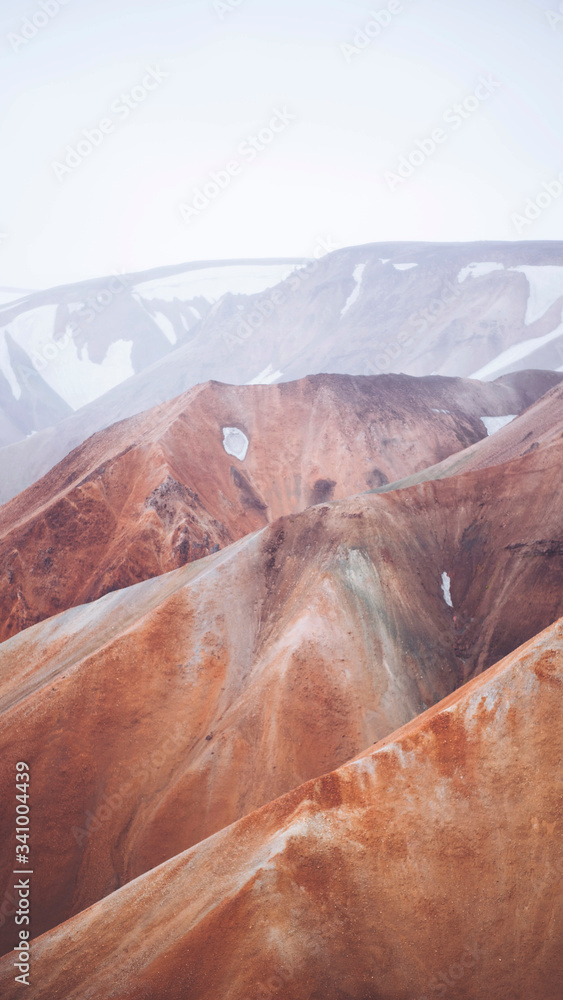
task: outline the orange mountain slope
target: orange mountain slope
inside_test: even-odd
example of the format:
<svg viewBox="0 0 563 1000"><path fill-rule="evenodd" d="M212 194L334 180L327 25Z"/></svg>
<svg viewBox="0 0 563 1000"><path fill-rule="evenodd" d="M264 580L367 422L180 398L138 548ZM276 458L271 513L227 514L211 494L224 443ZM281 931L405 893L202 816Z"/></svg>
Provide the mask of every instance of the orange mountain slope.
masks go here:
<svg viewBox="0 0 563 1000"><path fill-rule="evenodd" d="M509 463L383 495L360 495L288 515L207 558L46 621L0 644L0 755L4 761L28 760L34 780L34 848L43 862L34 883L35 934L47 930L136 877L310 779L334 769L443 698L563 615L562 510L559 497L563 441L560 437ZM13 864L13 817L8 810L0 818L0 891L9 891ZM0 794L10 802L13 777L7 765L2 772ZM12 948L9 926L0 930L3 948Z"/></svg>
<svg viewBox="0 0 563 1000"><path fill-rule="evenodd" d="M486 437L481 417L518 413L553 384L554 372L519 373L517 382L481 383L464 379L391 375L371 377L325 375L277 385L233 386L211 383L192 390L177 399L101 431L77 449L36 484L0 508L0 641L54 614L177 567L227 545L279 517L331 499L343 498L419 472Z"/></svg>
<svg viewBox="0 0 563 1000"><path fill-rule="evenodd" d="M436 995L475 1000L520 1000L525 997L559 1000L563 976L561 866L561 799L553 791L560 786L563 737L558 706L563 683L563 629L560 621L456 693L350 763L300 787L149 872L32 944L33 978L25 994L33 1000L148 1000L217 1000L282 1000L428 1000ZM0 987L6 1000L21 996L10 954L0 961Z"/></svg>

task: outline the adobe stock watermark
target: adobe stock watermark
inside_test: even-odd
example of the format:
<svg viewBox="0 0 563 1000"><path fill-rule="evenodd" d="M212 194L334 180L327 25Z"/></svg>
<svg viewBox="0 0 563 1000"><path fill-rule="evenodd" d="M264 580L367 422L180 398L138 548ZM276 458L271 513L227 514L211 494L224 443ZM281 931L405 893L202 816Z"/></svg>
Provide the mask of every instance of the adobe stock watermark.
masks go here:
<svg viewBox="0 0 563 1000"><path fill-rule="evenodd" d="M544 11L547 20L553 30L556 30L563 25L563 0L559 4L557 10L549 9Z"/></svg>
<svg viewBox="0 0 563 1000"><path fill-rule="evenodd" d="M399 332L397 337L383 345L374 360L364 360L364 366L367 373L376 375L389 372L398 359L417 344L413 333L422 336L449 306L461 297L463 291L459 282L449 279L445 284L440 296L431 301L428 306L411 314L405 323L405 329Z"/></svg>
<svg viewBox="0 0 563 1000"><path fill-rule="evenodd" d="M511 221L517 233L521 233L526 228L532 225L563 195L563 171L561 171L556 178L542 184L542 189L533 196L528 198L521 212L512 214Z"/></svg>
<svg viewBox="0 0 563 1000"><path fill-rule="evenodd" d="M84 160L88 159L96 148L100 147L109 135L116 131L116 122L125 122L135 110L147 100L151 93L158 89L163 82L171 75L158 67L147 67L141 83L133 87L130 92L123 93L113 101L109 109L112 117L108 115L102 118L95 127L82 130L82 138L78 140L75 146L68 144L65 148L66 155L63 161L53 161L51 165L56 177L60 182L80 166Z"/></svg>
<svg viewBox="0 0 563 1000"><path fill-rule="evenodd" d="M72 344L75 333L84 335L86 326L90 324L110 306L118 296L129 290L130 284L123 275L117 275L109 281L107 286L87 299L84 307L78 311L76 318L71 318L66 327L61 338L52 338L40 348L34 351L30 357L34 370L27 369L20 374L22 383L28 386L31 378L42 373Z"/></svg>
<svg viewBox="0 0 563 1000"><path fill-rule="evenodd" d="M415 341L411 333L407 331L401 331L393 341L388 342L382 346L381 351L374 360L364 360L364 367L367 374L374 375L378 375L388 373L398 359L407 351L415 345Z"/></svg>
<svg viewBox="0 0 563 1000"><path fill-rule="evenodd" d="M405 8L402 0L390 0L385 8L370 12L370 18L362 27L358 28L351 42L340 44L340 51L348 63L359 54L364 51L381 35L384 30L390 26L395 18L404 12Z"/></svg>
<svg viewBox="0 0 563 1000"><path fill-rule="evenodd" d="M431 1000L438 995L447 997L450 990L463 979L467 971L475 968L479 959L486 955L476 943L474 944L466 946L463 954L458 962L451 965L448 970L440 972L429 985L428 989L432 991L432 995L425 993L416 1000Z"/></svg>
<svg viewBox="0 0 563 1000"><path fill-rule="evenodd" d="M291 293L299 290L303 284L309 280L318 268L320 262L325 255L339 249L339 246L333 243L331 238L319 237L313 255L314 259L294 272L280 285L276 286L266 295L262 295L249 311L240 319L236 331L224 334L223 340L231 352L237 347L249 340L261 327L265 321L273 315L279 307L287 301Z"/></svg>
<svg viewBox="0 0 563 1000"><path fill-rule="evenodd" d="M487 77L481 76L478 84L472 93L462 101L452 106L443 114L442 119L447 128L441 126L434 129L429 136L415 141L415 146L408 154L401 154L395 171L387 171L384 176L389 188L393 193L402 185L421 167L447 142L451 134L457 132L468 120L472 118L502 85L497 79L490 75Z"/></svg>
<svg viewBox="0 0 563 1000"><path fill-rule="evenodd" d="M220 20L223 20L230 14L241 7L245 0L214 0L213 7Z"/></svg>
<svg viewBox="0 0 563 1000"><path fill-rule="evenodd" d="M200 216L202 212L230 187L234 179L240 176L247 165L251 164L260 154L273 143L277 136L284 132L289 125L297 121L297 117L285 108L281 110L275 108L269 122L254 135L249 135L238 144L236 152L239 158L234 156L227 161L224 168L211 172L207 180L199 187L193 190L189 201L179 205L179 213L184 221L189 224Z"/></svg>
<svg viewBox="0 0 563 1000"><path fill-rule="evenodd" d="M24 18L19 29L19 34L11 33L7 36L14 52L19 52L22 48L27 46L59 13L63 8L69 4L72 0L40 0L38 7L30 16Z"/></svg>

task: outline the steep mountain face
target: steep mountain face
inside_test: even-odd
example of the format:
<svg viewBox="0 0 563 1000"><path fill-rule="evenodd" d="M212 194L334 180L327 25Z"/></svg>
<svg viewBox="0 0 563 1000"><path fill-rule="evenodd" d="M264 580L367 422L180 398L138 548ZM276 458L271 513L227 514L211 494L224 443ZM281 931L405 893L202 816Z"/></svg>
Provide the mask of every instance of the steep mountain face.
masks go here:
<svg viewBox="0 0 563 1000"><path fill-rule="evenodd" d="M205 262L161 268L135 275L115 275L50 290L19 295L0 291L0 406L5 426L0 422L0 444L4 446L58 422L171 352L178 343L189 340L195 327L208 315L214 304L226 293L253 295L279 283L304 260L278 260Z"/></svg>
<svg viewBox="0 0 563 1000"><path fill-rule="evenodd" d="M319 503L376 488L423 470L484 438L489 421L510 419L563 375L533 372L521 375L517 382L485 383L449 378L317 376L294 383L240 387L211 383L162 406L105 430L82 445L43 479L0 509L0 641L51 615L177 567L216 550L280 517Z"/></svg>
<svg viewBox="0 0 563 1000"><path fill-rule="evenodd" d="M4 445L14 443L35 433L38 426L42 427L55 425L73 413L72 409L47 383L33 368L26 352L6 332L0 339L0 441Z"/></svg>
<svg viewBox="0 0 563 1000"><path fill-rule="evenodd" d="M0 644L0 754L3 760L27 760L34 778L34 851L44 862L34 875L34 934L39 934L306 781L339 767L536 635L563 614L562 514L559 496L563 440L559 435L511 461L386 494L368 494L326 503L286 516L207 558L44 622ZM462 801L465 779L471 788L461 838L497 858L503 843L520 853L533 831L532 817L553 824L552 811L539 812L535 797L540 757L552 760L554 732L545 726L523 752L528 732L520 723L523 701L511 713L507 694L498 710L479 694L481 722L492 721L496 754L490 765L491 792L483 792L475 758L457 730L446 730L434 749ZM507 772L521 795L520 767L531 767L532 744L539 760L529 773L534 790L513 818L504 795ZM490 821L506 827L486 849L480 835L471 841L473 803L483 796ZM0 888L11 886L13 821L8 811L0 819ZM381 836L405 859L407 832L382 827ZM431 809L438 792L420 785L420 809ZM517 847L512 847L512 821L519 830L522 809L528 818ZM554 691L548 659L540 681L547 697ZM9 800L13 775L4 768L0 793ZM422 740L418 768L432 767ZM436 913L428 910L428 933L437 934ZM515 760L506 749L505 732L513 733ZM5 951L13 946L8 925L1 933ZM549 704L554 731L560 729L553 699ZM447 836L445 857L459 857ZM380 808L368 785L369 810ZM197 977L195 997L209 995ZM224 861L240 877L240 866L230 857ZM293 888L288 887L283 906L291 907ZM450 827L438 809L434 822ZM342 858L337 836L332 856ZM218 911L224 897L215 888ZM521 868L509 867L516 882ZM330 918L330 935L340 926Z"/></svg>
<svg viewBox="0 0 563 1000"><path fill-rule="evenodd" d="M213 379L238 384L296 379L320 372L342 372L359 375L401 372L416 376L438 374L489 379L520 368L560 369L563 365L563 246L560 242L455 244L387 243L338 250L310 262L256 262L246 267L208 266L212 288L204 283L205 264L126 278L126 286L117 294L118 278L36 295L25 303L0 309L0 327L36 361L42 378L70 406L82 408L53 427L37 419L34 438L13 444L0 452L2 479L0 501L7 500L38 479L97 430L172 398L197 384ZM10 384L18 377L9 351L4 373ZM14 441L14 426L3 443ZM19 436L31 433L22 423Z"/></svg>
<svg viewBox="0 0 563 1000"><path fill-rule="evenodd" d="M563 436L563 387L560 382L544 395L518 418L494 431L493 437L488 437L439 463L404 479L377 487L373 492L387 492L433 480L440 479L467 471L482 469L494 465L499 465L532 452L541 446L547 446Z"/></svg>
<svg viewBox="0 0 563 1000"><path fill-rule="evenodd" d="M563 682L563 627L559 622L455 694L347 765L304 785L135 880L33 943L34 976L27 994L35 1000L82 1000L86 997L169 1000L292 996L296 999L410 1000L438 995L504 1000L525 996L558 1000L563 973L559 843L556 833L561 805L553 795L563 751L562 731L553 701ZM9 1000L21 994L15 982L12 953L0 960L1 994Z"/></svg>

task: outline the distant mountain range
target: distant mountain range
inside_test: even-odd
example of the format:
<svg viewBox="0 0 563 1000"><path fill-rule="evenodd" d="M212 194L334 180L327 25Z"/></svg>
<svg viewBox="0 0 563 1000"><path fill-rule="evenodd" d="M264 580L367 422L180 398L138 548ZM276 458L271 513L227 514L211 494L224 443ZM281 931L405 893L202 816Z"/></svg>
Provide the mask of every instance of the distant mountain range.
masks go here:
<svg viewBox="0 0 563 1000"><path fill-rule="evenodd" d="M316 261L288 260L209 262L162 268L141 274L114 276L33 294L0 307L0 499L2 503L33 482L97 430L177 396L198 383L214 380L237 384L285 381L323 372L363 375L399 372L414 375L437 374L492 379L510 371L533 368L559 370L563 365L563 242L454 244L384 243L333 251Z"/></svg>

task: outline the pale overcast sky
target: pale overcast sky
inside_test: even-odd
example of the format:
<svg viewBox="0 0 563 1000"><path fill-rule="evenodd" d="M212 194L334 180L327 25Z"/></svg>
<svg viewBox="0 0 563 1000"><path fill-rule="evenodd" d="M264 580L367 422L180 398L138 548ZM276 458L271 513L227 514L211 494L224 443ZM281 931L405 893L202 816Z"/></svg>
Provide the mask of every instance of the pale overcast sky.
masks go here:
<svg viewBox="0 0 563 1000"><path fill-rule="evenodd" d="M563 196L544 207L533 224L517 227L513 218L563 170L562 112L563 20L557 0L406 0L363 4L338 0L70 0L0 0L1 150L0 287L39 288L109 273L200 259L311 255L322 236L341 246L384 240L560 239L562 234ZM196 194L218 172L225 189L191 213ZM88 151L84 130L99 142L89 156L69 155L68 146ZM250 151L246 139L263 131L259 149ZM414 168L399 159L413 154Z"/></svg>

